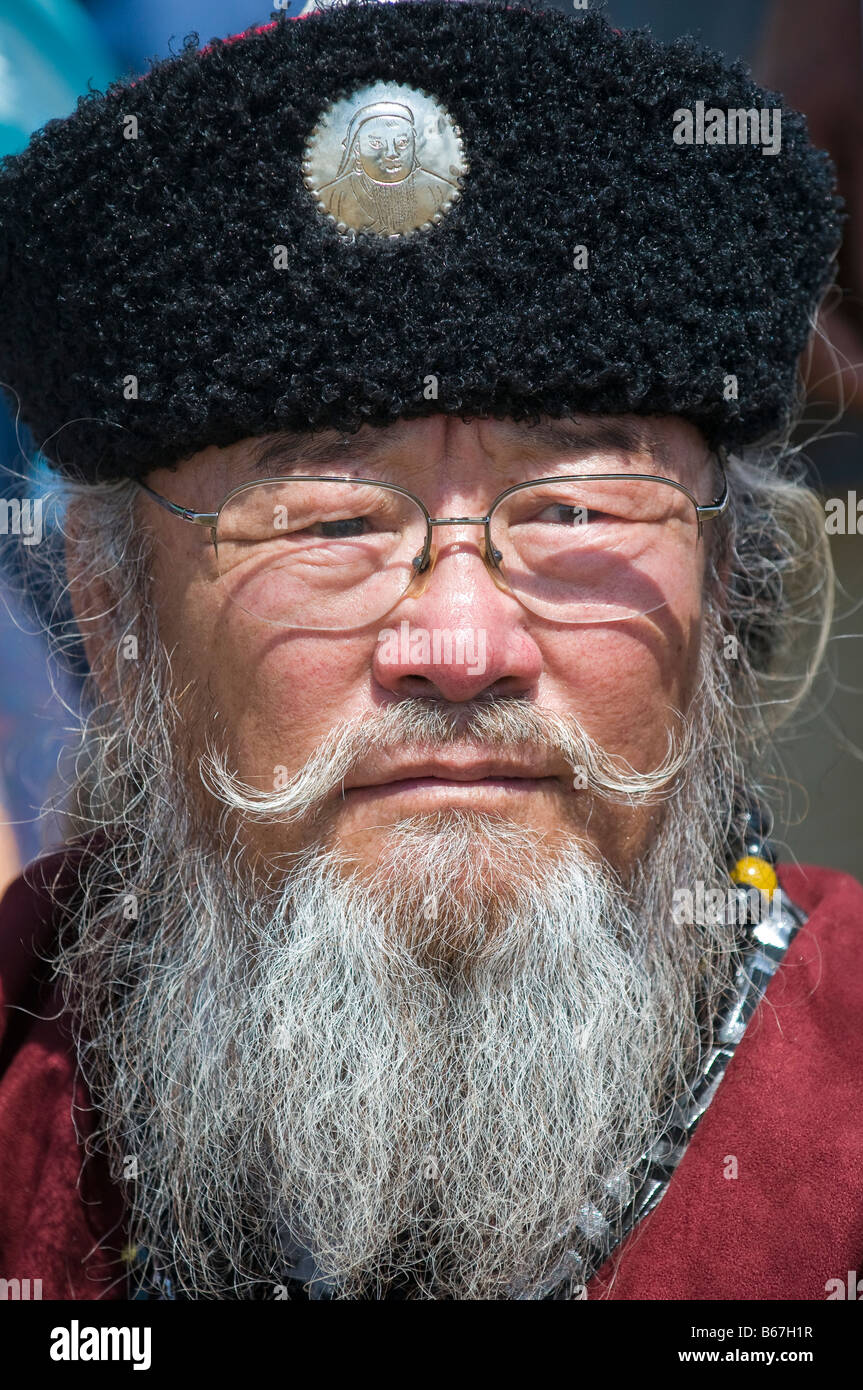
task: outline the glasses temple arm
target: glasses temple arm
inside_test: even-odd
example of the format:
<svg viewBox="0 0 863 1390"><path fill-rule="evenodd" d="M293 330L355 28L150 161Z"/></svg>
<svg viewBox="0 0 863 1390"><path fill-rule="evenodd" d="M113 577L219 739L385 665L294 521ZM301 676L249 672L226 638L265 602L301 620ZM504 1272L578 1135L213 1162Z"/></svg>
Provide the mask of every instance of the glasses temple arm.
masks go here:
<svg viewBox="0 0 863 1390"><path fill-rule="evenodd" d="M729 498L729 489L726 471L727 453L724 447L720 446L716 451L723 483L723 489L721 497L711 504L696 504L696 508L700 522L722 515L727 506Z"/></svg>
<svg viewBox="0 0 863 1390"><path fill-rule="evenodd" d="M147 485L139 480L137 485L148 493L157 503L170 513L194 524L204 525L212 528L217 523L218 513L201 513L174 503L163 497Z"/></svg>

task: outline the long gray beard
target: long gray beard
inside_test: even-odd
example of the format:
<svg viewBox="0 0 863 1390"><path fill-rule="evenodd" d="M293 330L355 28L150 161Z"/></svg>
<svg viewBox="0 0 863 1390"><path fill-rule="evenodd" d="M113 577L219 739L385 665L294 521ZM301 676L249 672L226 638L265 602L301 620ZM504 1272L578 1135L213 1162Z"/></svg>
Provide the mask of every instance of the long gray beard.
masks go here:
<svg viewBox="0 0 863 1390"><path fill-rule="evenodd" d="M572 1297L591 1272L592 1222L598 1213L614 1226L626 1201L628 1175L663 1130L668 1107L694 1073L736 960L731 928L672 925L674 887L724 886L723 817L735 784L734 742L709 692L718 688L717 641L710 640L689 720L690 754L649 853L626 884L574 836L559 836L552 853L542 837L505 819L462 810L412 817L396 826L375 876L363 883L321 842L300 852L280 883L255 881L241 852L191 813L192 799L175 772L169 697L159 678L140 685L129 738L102 732L94 757L112 841L82 871L84 895L55 963L75 1014L82 1070L104 1118L100 1138L128 1192L132 1235L181 1292L194 1297L278 1297L297 1260L312 1289L333 1297L542 1298L566 1279ZM520 702L501 700L502 728L512 730ZM424 702L410 701L407 715L422 722ZM487 731L495 705L481 711Z"/></svg>

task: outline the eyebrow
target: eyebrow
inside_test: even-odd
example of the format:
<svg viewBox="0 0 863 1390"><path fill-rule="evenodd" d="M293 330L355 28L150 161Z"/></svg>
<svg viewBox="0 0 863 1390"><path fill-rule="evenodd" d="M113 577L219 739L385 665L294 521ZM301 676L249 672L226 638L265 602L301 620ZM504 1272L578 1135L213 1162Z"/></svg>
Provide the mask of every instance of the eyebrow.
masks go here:
<svg viewBox="0 0 863 1390"><path fill-rule="evenodd" d="M251 449L250 459L256 470L265 471L275 464L282 468L327 466L335 462L350 463L369 461L383 452L386 448L403 440L407 432L403 423L379 429L380 440L363 434L355 445L356 436L348 434L334 438L330 436L322 438L320 432L301 432L281 431L266 437Z"/></svg>
<svg viewBox="0 0 863 1390"><path fill-rule="evenodd" d="M527 455L535 457L552 452L588 453L597 450L609 450L637 454L647 454L652 458L663 452L648 426L621 419L574 420L568 417L557 420L542 421L517 431L506 430L505 438Z"/></svg>
<svg viewBox="0 0 863 1390"><path fill-rule="evenodd" d="M647 426L623 420L578 420L563 418L520 426L516 424L504 427L500 443L529 460L542 458L554 453L585 454L599 449L635 454L646 454L652 459L665 453ZM350 435L322 438L320 432L302 432L280 431L266 437L251 449L250 460L256 471L267 472L275 465L282 469L312 469L339 463L351 465L369 463L411 442L406 422L396 422L360 436Z"/></svg>

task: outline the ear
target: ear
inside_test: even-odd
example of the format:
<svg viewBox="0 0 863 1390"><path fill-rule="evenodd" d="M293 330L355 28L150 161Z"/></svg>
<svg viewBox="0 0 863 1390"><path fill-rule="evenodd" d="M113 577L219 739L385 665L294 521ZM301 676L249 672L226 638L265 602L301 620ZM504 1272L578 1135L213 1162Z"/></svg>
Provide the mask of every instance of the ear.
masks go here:
<svg viewBox="0 0 863 1390"><path fill-rule="evenodd" d="M98 569L87 554L86 535L79 504L73 500L67 510L64 523L66 568L70 603L82 640L92 675L104 700L118 704L120 695L117 677L117 660L116 639L109 616L115 602L113 590L104 571Z"/></svg>

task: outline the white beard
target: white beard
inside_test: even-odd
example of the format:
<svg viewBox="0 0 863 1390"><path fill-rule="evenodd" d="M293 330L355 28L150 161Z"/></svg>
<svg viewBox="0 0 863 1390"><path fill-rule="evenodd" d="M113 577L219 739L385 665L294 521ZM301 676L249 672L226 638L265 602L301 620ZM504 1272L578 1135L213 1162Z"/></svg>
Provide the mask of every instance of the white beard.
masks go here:
<svg viewBox="0 0 863 1390"><path fill-rule="evenodd" d="M413 1277L416 1296L464 1298L538 1297L566 1275L579 1284L593 1226L583 1222L589 1205L613 1220L620 1210L621 1180L661 1129L661 1103L674 1065L698 1052L691 962L670 944L648 960L639 919L573 840L556 863L537 864L503 903L490 901L481 862L524 856L524 832L465 812L451 812L439 825L407 823L397 837L388 863L389 893L347 880L321 855L294 877L257 950L255 984L233 1026L245 1040L229 1079L235 1097L268 1097L265 1115L242 1106L235 1131L246 1134L244 1150L269 1153L258 1182L271 1201L270 1218L281 1212L298 1246L308 1248L331 1291L380 1295L395 1281ZM426 919L417 902L419 885L431 882L442 902L457 895L462 905L443 919ZM478 884L465 905L465 872Z"/></svg>

